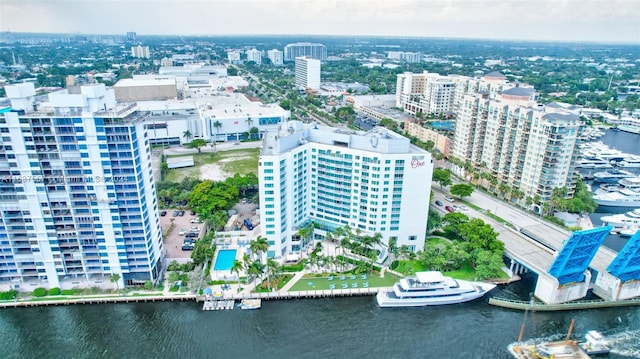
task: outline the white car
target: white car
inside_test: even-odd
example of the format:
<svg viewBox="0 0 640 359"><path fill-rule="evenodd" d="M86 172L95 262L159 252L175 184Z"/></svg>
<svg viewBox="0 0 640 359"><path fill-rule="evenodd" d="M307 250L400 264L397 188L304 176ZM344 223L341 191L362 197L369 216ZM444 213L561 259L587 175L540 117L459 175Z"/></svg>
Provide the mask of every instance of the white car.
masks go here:
<svg viewBox="0 0 640 359"><path fill-rule="evenodd" d="M192 223L200 223L200 219L198 218L193 218L195 219L192 219L191 218L190 223L194 224Z"/></svg>
<svg viewBox="0 0 640 359"><path fill-rule="evenodd" d="M455 201L452 197L448 196L445 196L445 199L448 201L453 203Z"/></svg>
<svg viewBox="0 0 640 359"><path fill-rule="evenodd" d="M466 212L467 211L470 209L465 205L461 205L457 207L459 208L459 209Z"/></svg>
<svg viewBox="0 0 640 359"><path fill-rule="evenodd" d="M199 228L196 226L194 226L190 228L190 231L193 232L199 232Z"/></svg>
<svg viewBox="0 0 640 359"><path fill-rule="evenodd" d="M186 231L186 229L184 228L180 228L179 233L179 235L185 235Z"/></svg>

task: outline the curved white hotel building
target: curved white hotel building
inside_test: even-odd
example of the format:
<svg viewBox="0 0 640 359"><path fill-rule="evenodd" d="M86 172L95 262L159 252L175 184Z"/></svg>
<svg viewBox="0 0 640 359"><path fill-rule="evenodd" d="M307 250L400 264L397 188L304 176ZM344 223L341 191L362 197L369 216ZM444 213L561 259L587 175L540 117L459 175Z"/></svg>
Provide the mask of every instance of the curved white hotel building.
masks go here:
<svg viewBox="0 0 640 359"><path fill-rule="evenodd" d="M281 123L278 131L266 132L259 161L261 235L266 237L270 246L267 256L278 258L301 251L308 244L297 233L312 220L317 226L314 237L319 238L339 227L349 226L354 233L359 232L363 235L382 234L382 243L387 244L391 238L395 238L398 246L407 245L411 251L423 250L426 229L433 165L430 153L410 144L409 139L379 126L367 132L305 124L295 121Z"/></svg>

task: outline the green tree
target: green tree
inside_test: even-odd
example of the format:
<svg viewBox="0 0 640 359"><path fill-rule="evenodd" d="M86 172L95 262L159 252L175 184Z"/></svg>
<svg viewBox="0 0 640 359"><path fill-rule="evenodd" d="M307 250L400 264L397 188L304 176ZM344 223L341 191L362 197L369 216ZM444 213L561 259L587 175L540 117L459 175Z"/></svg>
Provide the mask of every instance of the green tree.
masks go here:
<svg viewBox="0 0 640 359"><path fill-rule="evenodd" d="M214 142L218 141L219 139L219 133L221 126L222 128L222 123L218 120L216 120L213 124L213 126L216 130L216 138Z"/></svg>
<svg viewBox="0 0 640 359"><path fill-rule="evenodd" d="M112 273L110 277L110 281L115 284L115 289L118 290L119 288L119 280L121 279L121 275L117 273Z"/></svg>
<svg viewBox="0 0 640 359"><path fill-rule="evenodd" d="M447 169L434 168L432 178L432 182L436 182L440 184L441 188L444 186L448 186L452 184L451 176L451 172Z"/></svg>
<svg viewBox="0 0 640 359"><path fill-rule="evenodd" d="M189 147L194 148L198 149L198 153L201 153L201 147L206 146L207 143L206 140L198 138L199 139L195 139L189 143Z"/></svg>
<svg viewBox="0 0 640 359"><path fill-rule="evenodd" d="M238 260L234 260L234 261L230 270L232 273L236 273L236 277L238 278L238 283L240 290L242 289L240 279L240 273L244 268L243 264L242 262Z"/></svg>
<svg viewBox="0 0 640 359"><path fill-rule="evenodd" d="M442 218L437 211L435 211L431 209L430 208L428 212L427 223L427 232L430 232L441 226L442 222Z"/></svg>
<svg viewBox="0 0 640 359"><path fill-rule="evenodd" d="M471 195L473 192L473 186L472 186L468 184L455 184L450 187L450 193L455 196L459 198L467 197Z"/></svg>

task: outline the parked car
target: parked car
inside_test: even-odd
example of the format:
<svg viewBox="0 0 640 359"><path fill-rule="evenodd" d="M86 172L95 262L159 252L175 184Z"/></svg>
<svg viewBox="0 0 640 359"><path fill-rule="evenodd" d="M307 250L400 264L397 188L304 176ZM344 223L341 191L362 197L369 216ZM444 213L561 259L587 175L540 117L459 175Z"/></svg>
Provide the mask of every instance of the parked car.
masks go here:
<svg viewBox="0 0 640 359"><path fill-rule="evenodd" d="M190 232L185 235L188 238L197 238L199 234L198 233Z"/></svg>
<svg viewBox="0 0 640 359"><path fill-rule="evenodd" d="M200 229L196 226L192 226L190 229L191 232L199 232Z"/></svg>
<svg viewBox="0 0 640 359"><path fill-rule="evenodd" d="M194 224L192 223L201 223L200 219L198 218L200 217L192 219L191 218L190 223Z"/></svg>
<svg viewBox="0 0 640 359"><path fill-rule="evenodd" d="M179 233L179 235L185 235L186 231L186 229L184 228L180 228Z"/></svg>
<svg viewBox="0 0 640 359"><path fill-rule="evenodd" d="M195 214L196 216L196 212L192 210L191 212L190 210L190 215L194 216Z"/></svg>
<svg viewBox="0 0 640 359"><path fill-rule="evenodd" d="M194 245L190 244L184 244L181 249L184 251L194 250L192 249L194 249Z"/></svg>
<svg viewBox="0 0 640 359"><path fill-rule="evenodd" d="M244 219L244 222L243 222L245 226L246 226L248 230L253 230L254 227L250 220L250 219L246 218L248 219Z"/></svg>
<svg viewBox="0 0 640 359"><path fill-rule="evenodd" d="M180 216L184 216L185 215L185 211L184 210L180 210L178 215Z"/></svg>
<svg viewBox="0 0 640 359"><path fill-rule="evenodd" d="M466 205L460 205L458 208L461 210L466 211L470 210L469 209Z"/></svg>
<svg viewBox="0 0 640 359"><path fill-rule="evenodd" d="M175 217L179 216L180 211L174 210L173 212L173 216Z"/></svg>
<svg viewBox="0 0 640 359"><path fill-rule="evenodd" d="M449 212L455 212L454 208L450 206L445 206L445 210L447 210Z"/></svg>
<svg viewBox="0 0 640 359"><path fill-rule="evenodd" d="M448 196L445 196L445 199L450 202L454 202L455 201L452 197Z"/></svg>
<svg viewBox="0 0 640 359"><path fill-rule="evenodd" d="M185 238L183 242L183 245L194 245L194 244L196 241L196 239L192 238Z"/></svg>
<svg viewBox="0 0 640 359"><path fill-rule="evenodd" d="M440 200L436 200L435 203L437 206L443 206L443 204Z"/></svg>
<svg viewBox="0 0 640 359"><path fill-rule="evenodd" d="M165 210L164 210L160 212L160 216L166 216L167 215L167 211Z"/></svg>

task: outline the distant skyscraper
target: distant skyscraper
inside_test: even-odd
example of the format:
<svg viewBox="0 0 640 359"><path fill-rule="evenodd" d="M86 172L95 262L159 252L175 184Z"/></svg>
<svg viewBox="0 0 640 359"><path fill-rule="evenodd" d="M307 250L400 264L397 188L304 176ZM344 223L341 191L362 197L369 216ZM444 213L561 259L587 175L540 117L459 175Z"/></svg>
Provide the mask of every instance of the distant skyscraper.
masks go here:
<svg viewBox="0 0 640 359"><path fill-rule="evenodd" d="M295 43L286 45L284 49L284 61L294 61L298 57L302 57L304 56L312 58L323 61L327 59L327 50L325 46L321 44L315 43L310 43L303 42L299 43Z"/></svg>
<svg viewBox="0 0 640 359"><path fill-rule="evenodd" d="M272 64L275 65L282 65L283 63L283 52L279 50L275 49L274 49L266 51L269 59L270 59Z"/></svg>
<svg viewBox="0 0 640 359"><path fill-rule="evenodd" d="M127 32L126 37L127 35L127 40L130 41L135 42L136 40L137 35L136 32Z"/></svg>
<svg viewBox="0 0 640 359"><path fill-rule="evenodd" d="M74 287L111 287L110 278L112 274L120 275L120 288L125 284L142 284L146 281L157 282L161 275L163 248L150 154L150 146L145 128L145 114L137 112L134 105L116 105L113 92L101 84L82 86L80 94L68 94L66 90L49 94L48 108L34 109L34 84L20 84L5 87L13 111L4 111L0 116L0 129L3 135L0 157L0 220L0 290L12 288L30 291L37 287L70 289Z"/></svg>
<svg viewBox="0 0 640 359"><path fill-rule="evenodd" d="M299 57L295 59L295 85L300 88L304 89L306 88L315 89L319 89L320 85L321 75L321 64L320 60L310 58L306 57Z"/></svg>
<svg viewBox="0 0 640 359"><path fill-rule="evenodd" d="M259 65L261 64L262 58L262 52L256 49L251 49L246 51L247 61L252 61Z"/></svg>
<svg viewBox="0 0 640 359"><path fill-rule="evenodd" d="M240 62L241 61L240 52L236 51L229 51L228 53L227 51L228 60L230 63L235 64Z"/></svg>
<svg viewBox="0 0 640 359"><path fill-rule="evenodd" d="M131 51L132 57L137 58L149 58L150 56L149 46L145 46L137 45L139 46L135 46L131 47Z"/></svg>

